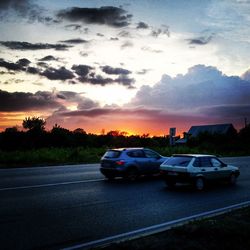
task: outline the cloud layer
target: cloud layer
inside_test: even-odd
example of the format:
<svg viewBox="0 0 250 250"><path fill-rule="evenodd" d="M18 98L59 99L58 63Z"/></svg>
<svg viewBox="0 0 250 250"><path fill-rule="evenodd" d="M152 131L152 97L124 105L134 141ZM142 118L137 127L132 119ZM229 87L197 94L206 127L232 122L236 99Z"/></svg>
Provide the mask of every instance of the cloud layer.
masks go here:
<svg viewBox="0 0 250 250"><path fill-rule="evenodd" d="M94 85L99 85L103 86L111 84L118 84L126 87L130 89L134 88L133 84L135 83L135 79L128 77L132 72L126 69L122 68L114 68L107 65L99 67L105 75L96 74L96 68L88 65L72 65L71 70L64 67L55 68L49 65L44 61L58 61L58 59L50 55L49 55L37 60L38 61L37 65L40 67L30 67L31 62L25 58L19 59L16 63L10 62L0 58L0 68L4 68L9 71L16 72L24 72L41 76L45 77L51 81L58 80L64 81L73 80L69 83L86 83ZM106 77L110 75L114 76L116 77Z"/></svg>
<svg viewBox="0 0 250 250"><path fill-rule="evenodd" d="M238 121L246 117L250 117L250 82L235 76L230 77L222 74L219 70L214 67L210 67L202 65L197 65L189 69L188 73L184 75L179 75L172 78L168 75L164 75L159 83L152 87L144 85L137 93L135 97L128 105L129 106L155 107L153 108L161 109L173 114L186 114L195 115L201 117L209 117L211 121L216 120L224 121L225 120L235 122L238 118Z"/></svg>

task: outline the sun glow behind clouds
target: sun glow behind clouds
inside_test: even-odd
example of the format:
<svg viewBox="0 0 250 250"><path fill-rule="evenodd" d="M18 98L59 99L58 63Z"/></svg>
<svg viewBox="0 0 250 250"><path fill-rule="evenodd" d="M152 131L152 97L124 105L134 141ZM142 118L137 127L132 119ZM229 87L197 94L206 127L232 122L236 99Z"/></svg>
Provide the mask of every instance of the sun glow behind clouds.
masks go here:
<svg viewBox="0 0 250 250"><path fill-rule="evenodd" d="M2 112L8 105L9 118L5 112L0 124L8 124L21 123L24 116L37 116L48 117L49 129L55 122L71 129L82 127L88 132L99 133L102 128L109 130L123 130L135 133L165 134L169 126L178 127L181 132L194 123L208 122L211 118L214 122L221 121L211 110L226 112L233 104L242 104L242 87L234 87L227 99L222 102L222 97L227 96L227 92L219 97L217 106L209 107L215 101L209 99L206 111L210 111L210 119L201 111L198 117L184 117L191 112L187 107L192 104L191 114L201 110L197 98L206 92L204 83L208 77L207 75L197 82L191 90L181 91L189 85L190 72L187 70L195 65L212 66L226 74L218 82L218 87L231 80L227 76L240 75L249 69L250 61L248 54L250 47L249 19L250 3L245 1L170 1L97 1L63 1L22 1L29 11L36 6L36 12L14 9L5 16L0 24L0 57L1 69L0 89L9 93L2 93L2 97L10 95L9 99L2 101ZM7 41L28 42L31 46L37 43L43 44L43 49L7 48L3 43ZM8 67L17 63L19 59L25 59L31 62L29 66L36 68L38 73L29 73L27 68L8 71ZM17 113L10 101L17 96L24 99L27 112ZM79 7L81 14L77 20L65 17L59 20L57 14L60 10L72 16L71 7ZM161 100L174 98L177 104L184 102L185 98L190 101L177 110L179 115L183 115L181 120L170 114L176 114L177 108L173 109L170 103ZM146 117L136 112L136 108L146 106L149 110L158 109L156 114L148 112ZM87 80L79 76L75 69L80 67L90 68ZM86 111L87 115L68 117L62 115L63 111ZM58 44L66 46L64 50L56 48L44 49L45 44L53 45ZM90 8L97 14L91 21L86 15ZM185 79L179 86L175 86L176 74ZM92 108L100 109L98 115L89 115ZM103 12L103 6L109 6L112 15ZM43 61L44 65L39 64L42 58L49 56L55 59ZM6 0L0 7L0 15L3 4L18 1ZM163 74L173 81L162 81ZM113 72L104 71L104 67L112 68ZM146 96L137 102L138 94ZM105 113L107 108L114 108L113 112ZM228 102L236 97L240 98L234 103ZM114 109L125 110L123 115ZM118 69L128 73L114 73ZM126 112L128 106L135 112ZM122 19L127 22L117 25ZM38 16L29 16L34 12ZM193 94L197 88L199 93ZM183 93L179 97L176 92ZM143 90L142 85L148 85ZM61 97L56 97L57 91ZM30 102L35 106L29 107ZM51 17L47 20L41 18ZM27 92L35 94L27 95ZM147 92L147 88L152 92Z"/></svg>

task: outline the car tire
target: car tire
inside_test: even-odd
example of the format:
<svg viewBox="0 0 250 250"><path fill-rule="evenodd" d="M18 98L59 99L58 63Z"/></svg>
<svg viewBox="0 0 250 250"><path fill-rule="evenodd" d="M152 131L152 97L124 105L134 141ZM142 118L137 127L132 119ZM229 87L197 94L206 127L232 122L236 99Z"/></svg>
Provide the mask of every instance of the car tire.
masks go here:
<svg viewBox="0 0 250 250"><path fill-rule="evenodd" d="M203 191L205 187L205 183L204 178L200 177L199 177L195 179L195 184L194 182L196 190L201 191Z"/></svg>
<svg viewBox="0 0 250 250"><path fill-rule="evenodd" d="M126 179L130 181L135 181L139 176L138 170L135 168L132 168L128 169L126 173L125 178Z"/></svg>
<svg viewBox="0 0 250 250"><path fill-rule="evenodd" d="M230 185L235 185L237 181L237 176L233 173L232 173L229 178L229 181Z"/></svg>
<svg viewBox="0 0 250 250"><path fill-rule="evenodd" d="M109 179L107 180L111 181L115 179L115 176L111 175L105 175L106 179Z"/></svg>
<svg viewBox="0 0 250 250"><path fill-rule="evenodd" d="M176 181L175 180L165 179L165 183L169 189L173 189L175 187L176 183Z"/></svg>

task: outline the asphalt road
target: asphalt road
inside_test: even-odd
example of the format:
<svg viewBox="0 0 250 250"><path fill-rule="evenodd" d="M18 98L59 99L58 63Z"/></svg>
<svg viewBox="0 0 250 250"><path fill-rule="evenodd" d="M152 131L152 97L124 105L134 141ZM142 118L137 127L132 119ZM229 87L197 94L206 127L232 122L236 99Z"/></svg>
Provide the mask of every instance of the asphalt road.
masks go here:
<svg viewBox="0 0 250 250"><path fill-rule="evenodd" d="M241 174L235 187L222 184L210 187L205 192L197 192L188 186L180 185L170 192L165 186L164 182L158 178L143 178L133 183L127 182L120 179L111 182L105 181L99 171L99 165L97 164L51 167L12 169L0 169L0 249L59 249L66 246L71 246L135 230L192 215L250 200L250 157L223 158L226 163L234 164L240 168Z"/></svg>

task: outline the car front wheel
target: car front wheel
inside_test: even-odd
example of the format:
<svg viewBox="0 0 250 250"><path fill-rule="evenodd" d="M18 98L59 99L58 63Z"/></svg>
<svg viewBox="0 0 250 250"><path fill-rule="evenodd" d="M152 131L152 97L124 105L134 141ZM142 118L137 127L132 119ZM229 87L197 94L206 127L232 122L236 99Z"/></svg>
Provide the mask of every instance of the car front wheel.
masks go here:
<svg viewBox="0 0 250 250"><path fill-rule="evenodd" d="M237 178L235 174L233 173L232 173L229 178L229 182L231 185L235 185L237 181Z"/></svg>
<svg viewBox="0 0 250 250"><path fill-rule="evenodd" d="M204 190L205 184L205 182L203 178L199 177L195 180L195 188L199 191L200 191Z"/></svg>

